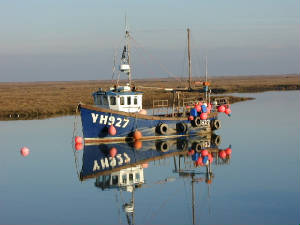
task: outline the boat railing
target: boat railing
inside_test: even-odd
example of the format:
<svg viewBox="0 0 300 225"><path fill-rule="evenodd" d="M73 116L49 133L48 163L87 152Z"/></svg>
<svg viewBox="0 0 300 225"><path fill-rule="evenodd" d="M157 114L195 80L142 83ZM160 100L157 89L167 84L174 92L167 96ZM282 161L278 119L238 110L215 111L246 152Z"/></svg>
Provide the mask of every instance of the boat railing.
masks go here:
<svg viewBox="0 0 300 225"><path fill-rule="evenodd" d="M167 114L169 113L168 110L169 112L168 108L169 108L168 100L153 100L153 115L161 113L162 108L163 109L167 109Z"/></svg>

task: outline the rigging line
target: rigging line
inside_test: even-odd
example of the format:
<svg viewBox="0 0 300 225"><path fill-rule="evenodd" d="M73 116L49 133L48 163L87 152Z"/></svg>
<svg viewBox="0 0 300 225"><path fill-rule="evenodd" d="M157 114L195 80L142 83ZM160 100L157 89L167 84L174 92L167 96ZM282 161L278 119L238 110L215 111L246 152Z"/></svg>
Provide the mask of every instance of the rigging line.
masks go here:
<svg viewBox="0 0 300 225"><path fill-rule="evenodd" d="M148 55L152 60L157 62L164 71L165 72L177 80L178 80L178 76L177 76L174 74L170 72L160 63L159 64L159 60L155 60L155 57L149 53L148 52ZM131 35L130 37L133 41L139 48L143 49L144 53L146 53L147 55L147 52L144 47L137 42Z"/></svg>

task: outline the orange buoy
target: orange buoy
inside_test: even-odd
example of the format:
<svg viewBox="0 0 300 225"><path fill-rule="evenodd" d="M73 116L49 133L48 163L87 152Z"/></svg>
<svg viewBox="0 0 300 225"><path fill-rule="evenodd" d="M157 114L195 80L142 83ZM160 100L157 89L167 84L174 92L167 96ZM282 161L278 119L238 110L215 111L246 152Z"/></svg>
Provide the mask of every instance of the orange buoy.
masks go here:
<svg viewBox="0 0 300 225"><path fill-rule="evenodd" d="M142 168L148 168L149 164L150 163L143 163L142 166Z"/></svg>
<svg viewBox="0 0 300 225"><path fill-rule="evenodd" d="M189 120L191 121L195 119L194 118L193 116L189 116L188 119Z"/></svg>
<svg viewBox="0 0 300 225"><path fill-rule="evenodd" d="M138 130L136 130L133 135L133 138L136 140L138 140L142 138L142 133Z"/></svg>
<svg viewBox="0 0 300 225"><path fill-rule="evenodd" d="M117 148L113 147L109 150L110 157L111 156L113 158L116 156L117 152Z"/></svg>
<svg viewBox="0 0 300 225"><path fill-rule="evenodd" d="M113 135L112 136L116 135L117 132L115 127L113 125L110 125L109 129L108 127L108 131L109 135Z"/></svg>
<svg viewBox="0 0 300 225"><path fill-rule="evenodd" d="M222 105L218 107L218 112L225 112L225 106Z"/></svg>
<svg viewBox="0 0 300 225"><path fill-rule="evenodd" d="M213 161L213 157L211 153L208 154L208 159L211 164Z"/></svg>
<svg viewBox="0 0 300 225"><path fill-rule="evenodd" d="M76 136L75 139L75 143L83 143L83 138L80 136Z"/></svg>
<svg viewBox="0 0 300 225"><path fill-rule="evenodd" d="M75 145L75 149L78 151L83 149L83 144L81 143L76 143Z"/></svg>
<svg viewBox="0 0 300 225"><path fill-rule="evenodd" d="M208 116L207 113L201 113L200 116L201 121L202 120L206 120Z"/></svg>
<svg viewBox="0 0 300 225"><path fill-rule="evenodd" d="M28 156L30 152L29 148L25 147L22 147L20 151L21 155L24 157Z"/></svg>
<svg viewBox="0 0 300 225"><path fill-rule="evenodd" d="M134 143L134 147L137 151L138 150L142 148L142 141L136 140Z"/></svg>

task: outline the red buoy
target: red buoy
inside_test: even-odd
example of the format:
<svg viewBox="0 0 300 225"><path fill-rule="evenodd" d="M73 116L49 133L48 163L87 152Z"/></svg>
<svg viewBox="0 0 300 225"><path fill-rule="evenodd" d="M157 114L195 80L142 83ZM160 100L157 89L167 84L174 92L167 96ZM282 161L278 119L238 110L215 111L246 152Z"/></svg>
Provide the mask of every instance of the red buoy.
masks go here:
<svg viewBox="0 0 300 225"><path fill-rule="evenodd" d="M113 125L110 125L109 129L108 127L108 131L109 135L113 135L112 136L116 135L117 132L115 127Z"/></svg>
<svg viewBox="0 0 300 225"><path fill-rule="evenodd" d="M80 136L76 136L75 139L75 143L83 143L83 138Z"/></svg>
<svg viewBox="0 0 300 225"><path fill-rule="evenodd" d="M83 144L81 143L76 143L75 145L75 149L78 151L83 149Z"/></svg>
<svg viewBox="0 0 300 225"><path fill-rule="evenodd" d="M196 150L192 149L188 151L188 155L191 156L195 154L195 151Z"/></svg>
<svg viewBox="0 0 300 225"><path fill-rule="evenodd" d="M232 153L232 152L231 148L228 147L225 151L225 152L229 157Z"/></svg>
<svg viewBox="0 0 300 225"><path fill-rule="evenodd" d="M137 151L138 150L142 148L142 141L136 140L134 143L134 147Z"/></svg>
<svg viewBox="0 0 300 225"><path fill-rule="evenodd" d="M200 116L201 121L202 120L206 120L208 116L207 113L201 113Z"/></svg>
<svg viewBox="0 0 300 225"><path fill-rule="evenodd" d="M25 147L22 147L20 151L21 155L24 157L28 156L30 152L29 148Z"/></svg>
<svg viewBox="0 0 300 225"><path fill-rule="evenodd" d="M220 150L219 153L219 157L223 159L227 158L226 157L226 152L224 150Z"/></svg>
<svg viewBox="0 0 300 225"><path fill-rule="evenodd" d="M115 157L117 153L117 149L114 147L112 147L109 151L110 156L113 158Z"/></svg>
<svg viewBox="0 0 300 225"><path fill-rule="evenodd" d="M189 116L188 119L189 120L191 121L195 119L194 118L193 116Z"/></svg>
<svg viewBox="0 0 300 225"><path fill-rule="evenodd" d="M204 157L209 155L208 149L207 151L206 149L201 151L201 155Z"/></svg>
<svg viewBox="0 0 300 225"><path fill-rule="evenodd" d="M197 161L196 162L196 166L200 166L198 165L202 166L205 164L203 164L203 160L202 157L198 157Z"/></svg>
<svg viewBox="0 0 300 225"><path fill-rule="evenodd" d="M197 105L195 105L195 110L196 108L197 112L200 112L201 110L201 105L199 104Z"/></svg>
<svg viewBox="0 0 300 225"><path fill-rule="evenodd" d="M225 112L225 107L226 106L222 105L218 107L218 112Z"/></svg>
<svg viewBox="0 0 300 225"><path fill-rule="evenodd" d="M225 113L226 115L231 114L231 109L230 108L226 108L225 111Z"/></svg>
<svg viewBox="0 0 300 225"><path fill-rule="evenodd" d="M136 130L133 135L133 138L136 140L138 140L142 138L142 133L138 130Z"/></svg>

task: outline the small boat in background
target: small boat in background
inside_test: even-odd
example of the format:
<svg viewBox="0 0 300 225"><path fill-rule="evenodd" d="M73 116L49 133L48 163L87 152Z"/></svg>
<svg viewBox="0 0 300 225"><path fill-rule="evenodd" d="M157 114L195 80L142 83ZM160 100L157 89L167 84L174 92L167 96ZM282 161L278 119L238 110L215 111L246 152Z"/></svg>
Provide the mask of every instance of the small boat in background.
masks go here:
<svg viewBox="0 0 300 225"><path fill-rule="evenodd" d="M153 107L160 107L170 109L171 112L157 115L147 115L147 111L143 109L143 92L137 90L131 81L131 73L129 44L130 34L126 27L125 32L125 45L123 49L119 71L128 75L128 83L120 87L118 82L108 90L104 90L101 88L97 91L93 93L94 105L79 104L78 107L80 111L82 124L83 134L85 143L110 142L119 142L137 139L143 140L172 138L203 133L211 132L220 128L221 124L218 118L218 112L223 112L227 109L229 115L231 113L227 99L216 99L211 103L210 98L209 83L206 75L206 80L203 84L204 88L202 93L204 93L203 98L193 99L180 99L180 90L167 89L173 93L173 103L170 107L167 100L154 100ZM189 52L189 78L191 77L190 62L190 49ZM189 46L189 38L190 34L188 28L188 48Z"/></svg>

